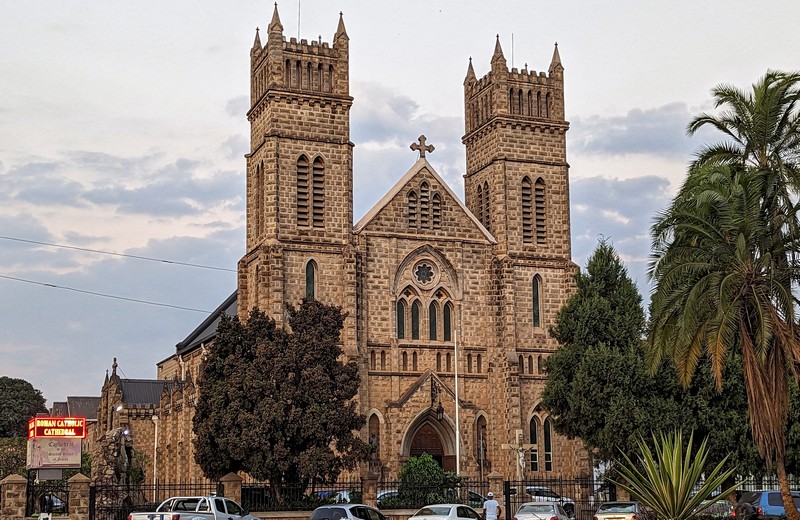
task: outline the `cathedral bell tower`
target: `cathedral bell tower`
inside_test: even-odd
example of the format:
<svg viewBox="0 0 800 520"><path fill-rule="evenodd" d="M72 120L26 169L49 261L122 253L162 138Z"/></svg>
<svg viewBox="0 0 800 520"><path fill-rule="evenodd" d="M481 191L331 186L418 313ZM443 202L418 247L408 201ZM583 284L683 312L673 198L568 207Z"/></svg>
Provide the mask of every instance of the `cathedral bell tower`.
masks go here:
<svg viewBox="0 0 800 520"><path fill-rule="evenodd" d="M258 29L250 52L251 70L251 107L247 115L251 128L251 144L247 159L247 225L246 254L239 262L238 305L240 316L245 317L256 306L280 322L285 303L296 305L305 297L324 299L328 303L343 305L344 261L352 242L352 148L349 130L349 113L352 103L349 93L349 39L341 16L331 45L320 38L310 41L285 38L276 5L268 27L266 44L262 45Z"/></svg>
<svg viewBox="0 0 800 520"><path fill-rule="evenodd" d="M465 182L467 206L497 239L496 254L544 259L571 259L569 212L568 167L566 160L566 133L570 124L565 120L563 69L556 44L548 73L529 71L526 64L522 70L508 69L498 37L491 61L491 70L482 79L477 79L470 59L464 86L465 108L465 134L462 140L466 147L467 163Z"/></svg>

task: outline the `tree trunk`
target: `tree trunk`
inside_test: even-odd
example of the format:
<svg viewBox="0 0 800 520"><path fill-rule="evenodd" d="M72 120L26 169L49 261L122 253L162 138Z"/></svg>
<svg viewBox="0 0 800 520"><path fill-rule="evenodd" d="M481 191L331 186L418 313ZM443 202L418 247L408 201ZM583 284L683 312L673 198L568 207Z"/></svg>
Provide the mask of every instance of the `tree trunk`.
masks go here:
<svg viewBox="0 0 800 520"><path fill-rule="evenodd" d="M800 513L795 506L791 493L788 480L785 469L783 457L779 457L776 461L776 467L780 491L785 510L787 520L800 520Z"/></svg>

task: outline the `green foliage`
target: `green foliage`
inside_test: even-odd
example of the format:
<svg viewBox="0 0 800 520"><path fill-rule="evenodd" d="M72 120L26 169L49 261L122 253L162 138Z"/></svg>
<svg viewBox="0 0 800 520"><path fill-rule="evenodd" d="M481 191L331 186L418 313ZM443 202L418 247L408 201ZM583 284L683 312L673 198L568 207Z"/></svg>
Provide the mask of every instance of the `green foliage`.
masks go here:
<svg viewBox="0 0 800 520"><path fill-rule="evenodd" d="M11 438L0 438L0 480L11 474L17 474L23 476L27 476L26 469L26 453L27 447L25 437L13 437Z"/></svg>
<svg viewBox="0 0 800 520"><path fill-rule="evenodd" d="M707 464L707 439L704 439L697 451L693 454L693 434L689 438L685 453L682 434L679 430L653 437L654 452L642 438L638 439L639 458L637 464L623 452L624 462L617 465L617 469L624 479L615 483L626 490L635 498L654 511L661 520L687 520L702 512L711 502L699 509L703 501L709 499L712 493L735 474L736 468L723 469L727 459L721 461L704 475ZM718 495L724 497L735 490L735 484Z"/></svg>
<svg viewBox="0 0 800 520"><path fill-rule="evenodd" d="M556 431L571 438L581 438L589 449L593 449L597 460L612 461L619 448L630 455L637 447L636 439L641 434L663 427L671 427L681 424L683 413L680 406L680 390L671 374L667 372L653 376L648 375L644 361L642 338L645 328L645 320L641 297L611 245L601 241L589 259L586 273L576 274L577 291L557 314L556 321L550 332L560 342L560 348L548 357L546 365L548 376L542 399L543 406L550 412Z"/></svg>
<svg viewBox="0 0 800 520"><path fill-rule="evenodd" d="M46 401L40 390L35 389L30 383L24 380L4 376L0 378L0 438L26 436L28 421L38 413L48 411L45 405Z"/></svg>
<svg viewBox="0 0 800 520"><path fill-rule="evenodd" d="M398 477L400 482L397 496L382 500L381 508L420 508L427 504L444 503L450 502L454 499L456 494L454 490L458 488L462 478L452 472L444 471L438 463L428 454L412 457L401 467Z"/></svg>
<svg viewBox="0 0 800 520"><path fill-rule="evenodd" d="M201 387L194 420L195 438L195 459L209 478L217 478L232 471L245 471L260 480L269 480L276 500L280 500L281 486L334 481L343 470L353 468L369 456L369 445L356 436L365 421L353 400L360 386L356 362L342 363L339 336L345 317L340 308L305 300L298 308L287 309L291 332L277 328L273 321L255 309L245 325L235 317L222 317L213 346L201 367Z"/></svg>

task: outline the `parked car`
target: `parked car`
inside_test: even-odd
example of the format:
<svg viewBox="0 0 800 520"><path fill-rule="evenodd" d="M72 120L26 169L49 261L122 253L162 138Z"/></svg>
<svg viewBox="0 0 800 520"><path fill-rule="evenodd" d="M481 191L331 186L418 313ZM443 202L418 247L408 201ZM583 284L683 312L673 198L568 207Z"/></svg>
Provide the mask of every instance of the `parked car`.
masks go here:
<svg viewBox="0 0 800 520"><path fill-rule="evenodd" d="M483 517L469 506L461 504L435 504L423 507L410 517L416 520L481 520Z"/></svg>
<svg viewBox="0 0 800 520"><path fill-rule="evenodd" d="M575 514L575 501L571 498L560 495L548 487L544 486L527 486L525 490L531 501L542 502L553 502L561 504L570 518L574 518Z"/></svg>
<svg viewBox="0 0 800 520"><path fill-rule="evenodd" d="M786 516L783 502L779 490L760 490L754 491L744 492L734 508L736 513L737 520L750 520L753 518L761 519L776 518L785 518ZM800 491L791 491L795 507L800 508Z"/></svg>
<svg viewBox="0 0 800 520"><path fill-rule="evenodd" d="M554 502L548 501L546 502L527 502L522 504L513 517L514 520L568 520L569 516L561 505Z"/></svg>
<svg viewBox="0 0 800 520"><path fill-rule="evenodd" d="M65 502L58 496L52 493L46 493L40 497L40 504L41 512L63 514L67 512L67 508Z"/></svg>
<svg viewBox="0 0 800 520"><path fill-rule="evenodd" d="M381 512L369 506L361 504L334 504L321 506L315 509L311 516L310 520L389 520Z"/></svg>
<svg viewBox="0 0 800 520"><path fill-rule="evenodd" d="M127 520L260 520L251 515L234 501L223 497L213 496L190 496L188 497L173 497L166 500L159 505L154 512L136 512L128 515Z"/></svg>
<svg viewBox="0 0 800 520"><path fill-rule="evenodd" d="M384 490L377 492L376 499L376 503L377 507L381 508L386 506L387 501L392 499L398 497L400 491L396 490Z"/></svg>
<svg viewBox="0 0 800 520"><path fill-rule="evenodd" d="M316 492L320 500L337 504L350 503L351 501L350 492L347 490L324 490Z"/></svg>
<svg viewBox="0 0 800 520"><path fill-rule="evenodd" d="M727 500L723 498L716 501L708 500L702 501L700 505L696 508L696 514L702 517L709 517L722 519L723 518L729 518L734 516L734 506Z"/></svg>
<svg viewBox="0 0 800 520"><path fill-rule="evenodd" d="M648 516L647 511L641 503L634 501L611 501L600 504L592 520L642 520Z"/></svg>

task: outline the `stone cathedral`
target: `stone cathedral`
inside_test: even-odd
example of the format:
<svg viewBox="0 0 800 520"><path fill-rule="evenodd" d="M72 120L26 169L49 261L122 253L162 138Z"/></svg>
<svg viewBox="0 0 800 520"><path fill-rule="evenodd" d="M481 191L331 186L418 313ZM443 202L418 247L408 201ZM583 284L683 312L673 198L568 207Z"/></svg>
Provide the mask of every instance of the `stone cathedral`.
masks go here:
<svg viewBox="0 0 800 520"><path fill-rule="evenodd" d="M257 306L280 324L285 322L285 302L295 306L306 297L342 307L349 314L341 335L344 355L360 364L362 383L357 397L367 421L362 436L377 447L370 468L385 478L395 478L402 463L410 457L428 452L446 468L475 478L498 472L508 479L589 476L588 456L580 441L559 437L539 403L545 380L543 360L558 347L547 331L557 312L574 289L575 264L571 261L569 189L564 102L564 70L556 46L547 72L509 69L498 39L488 74L478 79L470 61L464 81L466 173L463 200L448 186L428 159L433 149L421 135L412 146L409 163L396 165L398 182L358 223L353 222L353 144L350 140L349 41L341 15L332 42L285 39L276 5L263 45L258 31L251 52L251 146L247 157L247 234L245 254L238 263L238 290L218 310L245 318ZM201 476L198 468L186 468L191 458L191 418L199 363L212 338L217 316L212 315L178 346L176 352L157 365L160 394L149 403L134 403L124 394L141 395L140 380L121 380L114 372L105 385L99 414L100 432L114 427L113 410L122 403L125 409L117 420L128 424L134 446L151 452L158 478Z"/></svg>

